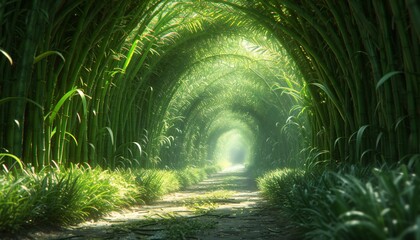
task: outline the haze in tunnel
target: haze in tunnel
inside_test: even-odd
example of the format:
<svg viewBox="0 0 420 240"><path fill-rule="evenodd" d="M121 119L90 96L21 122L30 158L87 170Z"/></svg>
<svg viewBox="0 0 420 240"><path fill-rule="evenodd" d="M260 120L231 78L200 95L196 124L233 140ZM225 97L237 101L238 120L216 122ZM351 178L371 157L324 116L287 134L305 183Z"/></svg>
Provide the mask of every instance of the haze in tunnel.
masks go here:
<svg viewBox="0 0 420 240"><path fill-rule="evenodd" d="M252 149L251 141L250 141L243 135L239 129L233 129L221 135L218 140L214 152L215 152L215 156L218 162L222 163L223 166L238 165L244 165L250 162L251 155Z"/></svg>
<svg viewBox="0 0 420 240"><path fill-rule="evenodd" d="M286 160L297 159L299 143L303 143L303 135L289 134L296 125L304 125L304 114L299 114L301 100L289 93L302 91L300 72L276 39L262 27L253 29L253 35L241 27L225 28L225 22L221 21L216 29L212 26L202 30L205 34L179 45L176 51L167 53L169 61L162 60L160 81L167 82L167 87L162 90L173 94L164 107L166 111L160 134L172 139L171 143L168 142L158 155L164 165L188 165L200 165L200 158L214 162L233 161L233 152L237 152L236 161L251 165L255 163L268 166ZM293 122L303 121L282 129L288 118L294 115ZM278 146L288 146L287 151ZM220 142L230 146L224 147Z"/></svg>

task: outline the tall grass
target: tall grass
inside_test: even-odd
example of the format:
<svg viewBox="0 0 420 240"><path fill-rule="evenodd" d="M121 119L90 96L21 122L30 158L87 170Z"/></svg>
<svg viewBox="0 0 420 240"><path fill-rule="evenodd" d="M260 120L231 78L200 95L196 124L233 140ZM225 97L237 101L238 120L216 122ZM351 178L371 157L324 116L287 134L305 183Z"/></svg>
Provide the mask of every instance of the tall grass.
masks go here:
<svg viewBox="0 0 420 240"><path fill-rule="evenodd" d="M178 180L174 171L156 170L140 170L136 175L136 180L140 187L141 185L140 198L143 199L146 203L150 203L158 199L165 194L178 190L180 189L180 184Z"/></svg>
<svg viewBox="0 0 420 240"><path fill-rule="evenodd" d="M302 236L308 239L418 239L420 235L418 197L420 193L419 184L420 180L418 174L408 170L406 166L402 166L396 169L385 168L381 169L376 168L369 170L367 168L353 167L338 173L327 171L317 173L298 170L281 169L268 173L259 179L259 186L265 196L279 207L300 227Z"/></svg>
<svg viewBox="0 0 420 240"><path fill-rule="evenodd" d="M37 226L59 226L72 225L90 219L97 219L111 211L137 204L150 203L160 198L165 194L170 193L197 183L207 177L211 171L207 172L203 169L190 168L182 170L118 170L112 171L99 168L92 168L88 166L79 166L73 165L69 168L46 167L40 171L33 169L24 169L21 174L11 173L5 173L0 176L0 233L17 233L25 228Z"/></svg>
<svg viewBox="0 0 420 240"><path fill-rule="evenodd" d="M207 176L220 170L219 168L212 166L213 167L197 168L191 168L191 167L179 170L161 170L153 169L147 170L138 170L133 172L137 183L140 188L140 198L147 203L150 203L158 199L164 195L168 193L176 191L192 185L196 184L206 178Z"/></svg>
<svg viewBox="0 0 420 240"><path fill-rule="evenodd" d="M25 170L19 175L8 173L0 175L1 188L0 199L0 232L15 232L29 226L40 225L52 225L57 226L73 224L83 221L87 219L97 218L110 211L140 201L139 194L139 189L134 181L127 181L125 172L111 172L100 169L92 169L89 167L78 167L74 166L69 169L64 169L47 167L36 173L34 169L29 169Z"/></svg>

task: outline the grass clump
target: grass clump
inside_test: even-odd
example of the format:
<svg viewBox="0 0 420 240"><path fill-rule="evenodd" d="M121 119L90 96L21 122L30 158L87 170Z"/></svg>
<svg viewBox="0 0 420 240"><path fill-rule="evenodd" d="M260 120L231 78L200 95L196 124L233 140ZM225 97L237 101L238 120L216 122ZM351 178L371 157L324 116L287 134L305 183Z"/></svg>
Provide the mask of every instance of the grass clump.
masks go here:
<svg viewBox="0 0 420 240"><path fill-rule="evenodd" d="M303 170L295 169L285 168L283 169L279 169L271 171L265 174L261 177L257 178L257 184L262 193L262 195L273 203L282 204L286 203L288 199L287 199L292 190L294 182L299 178L303 176L304 172Z"/></svg>
<svg viewBox="0 0 420 240"><path fill-rule="evenodd" d="M366 168L357 169L353 168L349 171L334 172L328 171L316 173L311 173L286 169L268 173L259 179L259 186L265 196L289 215L294 222L301 227L302 233L307 239L420 239L420 207L418 200L420 193L420 180L418 174L410 173L404 165L396 169L373 169L369 175L366 174Z"/></svg>
<svg viewBox="0 0 420 240"><path fill-rule="evenodd" d="M222 167L219 165L208 165L204 167L204 170L207 176L208 175L213 174L218 172L221 171Z"/></svg>
<svg viewBox="0 0 420 240"><path fill-rule="evenodd" d="M83 208L88 214L88 218L95 218L99 217L103 214L121 207L125 207L138 202L139 200L138 196L139 192L138 186L136 186L135 182L130 180L130 176L125 171L115 170L116 171L103 170L99 168L84 170L79 168L77 175L80 185L82 186L79 195L78 193L79 200L82 204Z"/></svg>
<svg viewBox="0 0 420 240"><path fill-rule="evenodd" d="M198 168L188 167L182 170L178 170L176 174L179 182L182 187L183 188L196 184L206 178L208 174L207 173L205 169L206 168Z"/></svg>
<svg viewBox="0 0 420 240"><path fill-rule="evenodd" d="M147 169L139 169L134 172L136 182L140 190L140 199L146 203L150 203L158 199L164 195L168 193L173 192L186 187L196 184L206 178L210 174L218 171L220 169L218 167L210 166L201 168L190 167L180 170L169 170Z"/></svg>
<svg viewBox="0 0 420 240"><path fill-rule="evenodd" d="M94 169L87 167L78 167L74 166L69 169L63 170L56 168L45 168L39 172L24 170L19 174L14 174L8 173L0 175L0 232L16 232L23 228L28 226L45 225L68 225L77 223L88 219L97 218L110 211L133 203L138 192L134 182L127 182L122 172L116 171L112 172L103 170L98 168Z"/></svg>
<svg viewBox="0 0 420 240"><path fill-rule="evenodd" d="M33 193L27 188L34 183L29 177L25 176L18 179L10 175L0 175L0 232L7 231L13 232L17 231L25 224L30 222L32 218L32 213L34 205L34 200L31 198Z"/></svg>
<svg viewBox="0 0 420 240"><path fill-rule="evenodd" d="M155 169L121 170L110 171L99 168L91 168L87 166L78 166L74 165L67 169L61 169L57 167L46 167L38 172L29 168L22 168L20 172L5 172L0 175L0 233L14 233L26 227L45 225L61 226L75 224L90 219L96 219L111 211L137 203L149 203L168 193L201 181L207 174L204 169L190 168L182 170L159 170Z"/></svg>
<svg viewBox="0 0 420 240"><path fill-rule="evenodd" d="M180 184L177 178L176 172L168 170L153 170L140 170L136 175L136 180L140 190L140 198L146 203L150 203L158 199L165 194L171 192L178 190L180 188Z"/></svg>

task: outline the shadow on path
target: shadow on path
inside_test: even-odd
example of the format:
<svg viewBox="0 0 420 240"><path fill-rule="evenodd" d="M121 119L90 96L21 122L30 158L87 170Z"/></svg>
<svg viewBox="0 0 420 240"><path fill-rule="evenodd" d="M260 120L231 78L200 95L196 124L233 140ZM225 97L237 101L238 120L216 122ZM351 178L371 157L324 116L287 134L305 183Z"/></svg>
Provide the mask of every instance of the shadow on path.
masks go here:
<svg viewBox="0 0 420 240"><path fill-rule="evenodd" d="M286 228L280 226L286 224L283 220L278 218L279 214L277 210L270 209L265 201L260 197L255 181L247 176L244 167L237 166L211 176L207 179L196 185L179 192L167 195L161 200L153 204L113 213L96 222L87 222L63 231L45 233L33 233L29 239L52 239L59 240L70 239L74 240L85 239L199 239L207 240L218 239L289 239Z"/></svg>

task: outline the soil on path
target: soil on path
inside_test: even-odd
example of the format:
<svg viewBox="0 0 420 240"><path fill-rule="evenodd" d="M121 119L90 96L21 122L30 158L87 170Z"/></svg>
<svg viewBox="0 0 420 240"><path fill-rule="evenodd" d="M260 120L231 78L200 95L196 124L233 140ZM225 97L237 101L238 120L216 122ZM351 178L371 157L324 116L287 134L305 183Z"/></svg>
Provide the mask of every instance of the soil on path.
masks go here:
<svg viewBox="0 0 420 240"><path fill-rule="evenodd" d="M278 211L269 207L265 200L261 198L254 180L247 177L244 167L235 167L213 175L202 182L185 190L167 195L161 200L151 205L143 206L112 213L97 222L87 222L64 230L30 234L29 239L49 239L60 240L69 239L73 240L90 239L198 239L206 240L221 239L265 239L292 239L287 227L287 222L279 218Z"/></svg>

